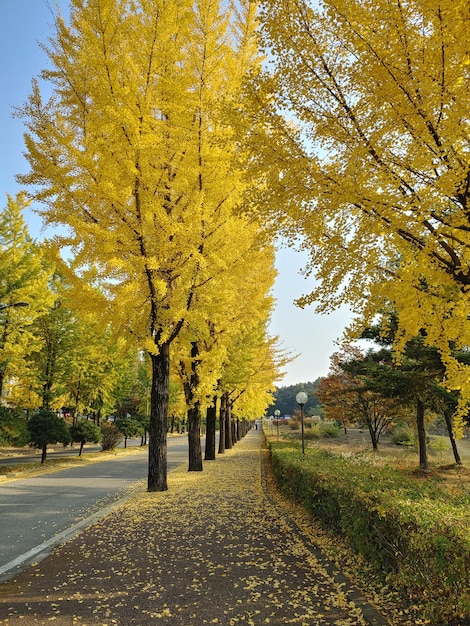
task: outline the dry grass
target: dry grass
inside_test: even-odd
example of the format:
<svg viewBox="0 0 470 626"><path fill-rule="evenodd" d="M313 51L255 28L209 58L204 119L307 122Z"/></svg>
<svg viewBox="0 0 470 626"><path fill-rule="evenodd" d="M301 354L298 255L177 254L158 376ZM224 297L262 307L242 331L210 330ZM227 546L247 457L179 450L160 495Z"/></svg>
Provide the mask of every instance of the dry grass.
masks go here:
<svg viewBox="0 0 470 626"><path fill-rule="evenodd" d="M470 491L470 440L465 438L457 442L459 453L462 460L462 465L456 465L449 442L446 450L429 448L430 474L424 474L419 468L419 459L417 450L410 446L394 444L388 435L382 437L377 451L373 450L368 432L357 429L347 429L347 433L342 432L338 438L325 438L306 441L306 447L314 446L331 450L338 454L351 455L361 455L367 462L378 466L387 465L402 471L412 477L423 480L433 478L439 480L442 485L449 488L450 493L463 490ZM292 431L287 427L280 427L280 437L290 437L300 438L300 432ZM276 439L277 435L274 431L271 439Z"/></svg>

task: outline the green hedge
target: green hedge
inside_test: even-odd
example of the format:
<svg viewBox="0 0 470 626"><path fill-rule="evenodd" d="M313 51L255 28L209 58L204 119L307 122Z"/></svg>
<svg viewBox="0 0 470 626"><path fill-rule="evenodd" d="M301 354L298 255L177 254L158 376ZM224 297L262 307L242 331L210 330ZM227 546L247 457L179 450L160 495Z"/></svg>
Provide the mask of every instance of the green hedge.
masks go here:
<svg viewBox="0 0 470 626"><path fill-rule="evenodd" d="M368 461L364 455L341 455L309 447L305 459L301 458L300 446L290 443L270 442L272 465L280 490L288 497L301 504L328 528L342 535L355 550L363 555L387 576L388 580L410 600L419 598L427 618L434 624L470 624L470 494L462 493L451 501L448 495L433 478L424 480L414 479L390 467L380 467Z"/></svg>

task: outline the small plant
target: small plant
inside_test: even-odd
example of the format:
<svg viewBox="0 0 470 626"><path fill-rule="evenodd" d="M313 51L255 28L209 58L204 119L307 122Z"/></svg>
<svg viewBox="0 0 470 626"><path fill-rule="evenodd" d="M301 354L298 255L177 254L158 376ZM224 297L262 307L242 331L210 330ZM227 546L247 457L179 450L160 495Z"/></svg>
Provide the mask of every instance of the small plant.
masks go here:
<svg viewBox="0 0 470 626"><path fill-rule="evenodd" d="M79 456L82 456L83 448L85 443L99 443L103 437L101 429L92 422L87 420L82 420L75 425L70 427L70 431L73 441L80 443Z"/></svg>
<svg viewBox="0 0 470 626"><path fill-rule="evenodd" d="M306 440L320 439L322 435L320 431L320 429L318 425L310 425L310 427L309 428L305 430L304 436Z"/></svg>
<svg viewBox="0 0 470 626"><path fill-rule="evenodd" d="M443 436L437 436L430 439L428 446L431 451L438 453L442 453L446 452L449 448L449 441L447 437Z"/></svg>
<svg viewBox="0 0 470 626"><path fill-rule="evenodd" d="M69 428L62 418L56 415L56 413L47 409L41 409L32 415L27 425L28 427L30 443L36 447L42 450L41 463L44 464L46 460L47 450L48 444L61 443L65 445L69 444L72 440Z"/></svg>
<svg viewBox="0 0 470 626"><path fill-rule="evenodd" d="M338 426L333 423L321 423L318 428L319 428L320 436L327 438L336 438L340 436L341 431Z"/></svg>
<svg viewBox="0 0 470 626"><path fill-rule="evenodd" d="M124 417L116 420L115 425L119 431L124 437L124 447L127 448L127 442L128 438L140 436L144 433L144 428L140 422L136 418L128 417Z"/></svg>
<svg viewBox="0 0 470 626"><path fill-rule="evenodd" d="M119 444L123 440L123 436L119 429L112 423L106 422L101 425L102 436L101 445L103 451L107 451L114 450Z"/></svg>
<svg viewBox="0 0 470 626"><path fill-rule="evenodd" d="M407 445L409 446L413 444L413 434L410 429L404 426L398 426L393 429L391 433L391 440L397 445Z"/></svg>

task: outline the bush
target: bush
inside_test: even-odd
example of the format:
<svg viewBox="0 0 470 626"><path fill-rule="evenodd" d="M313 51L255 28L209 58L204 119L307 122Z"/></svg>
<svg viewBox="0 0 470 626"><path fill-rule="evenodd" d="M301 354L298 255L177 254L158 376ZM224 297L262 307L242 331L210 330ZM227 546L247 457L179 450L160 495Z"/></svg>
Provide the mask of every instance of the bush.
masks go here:
<svg viewBox="0 0 470 626"><path fill-rule="evenodd" d="M442 436L437 436L431 438L429 442L428 447L431 452L439 453L443 453L448 450L450 445L448 437Z"/></svg>
<svg viewBox="0 0 470 626"><path fill-rule="evenodd" d="M71 436L73 441L80 443L79 456L82 455L83 448L85 443L99 443L101 440L103 435L101 429L91 421L87 420L83 420L70 427Z"/></svg>
<svg viewBox="0 0 470 626"><path fill-rule="evenodd" d="M309 448L307 458L301 459L300 445L270 442L273 469L280 489L288 496L301 504L327 527L345 537L353 549L360 553L408 598L412 598L422 606L423 617L436 626L461 623L460 618L468 613L470 602L470 570L468 566L470 559L470 495L466 493L451 503L448 493L430 478L423 483L388 466L380 467L370 464L363 455L336 455L321 449Z"/></svg>
<svg viewBox="0 0 470 626"><path fill-rule="evenodd" d="M391 438L392 442L398 445L413 445L413 433L408 427L404 426L397 426L392 430L391 434Z"/></svg>
<svg viewBox="0 0 470 626"><path fill-rule="evenodd" d="M123 439L123 435L119 430L113 423L106 422L101 425L102 437L101 441L102 451L106 451L113 450L120 444Z"/></svg>
<svg viewBox="0 0 470 626"><path fill-rule="evenodd" d="M319 426L319 430L322 437L329 438L336 438L340 436L342 430L338 426L333 423L321 423Z"/></svg>
<svg viewBox="0 0 470 626"><path fill-rule="evenodd" d="M309 440L318 439L322 436L318 425L311 425L305 429L304 434L304 439Z"/></svg>
<svg viewBox="0 0 470 626"><path fill-rule="evenodd" d="M340 436L341 432L333 423L321 423L319 424L311 423L304 429L304 439L309 440L324 438L335 438Z"/></svg>
<svg viewBox="0 0 470 626"><path fill-rule="evenodd" d="M144 434L144 428L141 422L136 418L130 417L116 418L115 425L119 431L124 437L125 447L127 447L127 440L128 438L140 436Z"/></svg>
<svg viewBox="0 0 470 626"><path fill-rule="evenodd" d="M62 418L56 415L56 413L47 409L41 409L32 415L27 424L30 437L30 443L36 447L42 450L41 464L45 462L47 451L47 445L60 442L66 445L72 441L69 428Z"/></svg>
<svg viewBox="0 0 470 626"><path fill-rule="evenodd" d="M29 442L29 433L26 418L18 411L12 411L6 407L0 406L0 446L6 446L19 447L26 446Z"/></svg>

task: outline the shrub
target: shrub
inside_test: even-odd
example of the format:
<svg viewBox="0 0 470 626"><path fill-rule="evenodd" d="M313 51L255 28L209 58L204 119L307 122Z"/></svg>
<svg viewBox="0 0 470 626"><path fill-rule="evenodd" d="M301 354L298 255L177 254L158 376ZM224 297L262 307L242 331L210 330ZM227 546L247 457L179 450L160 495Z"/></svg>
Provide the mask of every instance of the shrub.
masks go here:
<svg viewBox="0 0 470 626"><path fill-rule="evenodd" d="M327 438L336 438L340 436L341 432L340 428L333 423L321 423L319 426L319 431L321 436Z"/></svg>
<svg viewBox="0 0 470 626"><path fill-rule="evenodd" d="M106 422L101 425L102 437L101 444L103 452L104 451L114 450L119 444L123 439L123 435L119 430L114 424L109 422Z"/></svg>
<svg viewBox="0 0 470 626"><path fill-rule="evenodd" d="M438 482L431 479L422 482L388 466L379 467L369 463L366 457L357 455L336 455L321 449L309 448L306 458L302 459L299 445L270 442L272 464L280 489L289 497L300 503L329 529L345 537L353 549L360 553L409 598L413 598L422 605L423 617L435 625L461 623L461 616L468 614L470 579L468 564L470 557L470 495L466 494L451 502L447 491L440 488Z"/></svg>
<svg viewBox="0 0 470 626"><path fill-rule="evenodd" d="M26 446L29 442L29 433L26 418L18 411L14 411L2 406L0 409L0 446L8 446L17 447Z"/></svg>
<svg viewBox="0 0 470 626"><path fill-rule="evenodd" d="M115 425L118 429L120 433L124 436L125 446L127 448L127 438L132 437L141 436L144 432L144 428L137 418L129 417L124 417L116 420Z"/></svg>
<svg viewBox="0 0 470 626"><path fill-rule="evenodd" d="M60 442L67 446L71 441L71 437L69 428L62 418L56 415L56 413L47 409L41 409L32 415L27 424L30 437L30 443L36 447L42 449L41 463L46 462L47 445Z"/></svg>
<svg viewBox="0 0 470 626"><path fill-rule="evenodd" d="M319 439L322 435L320 431L320 429L318 425L311 425L305 429L304 434L304 438L307 440Z"/></svg>
<svg viewBox="0 0 470 626"><path fill-rule="evenodd" d="M101 429L91 421L87 420L83 420L70 427L71 436L73 441L80 443L79 456L82 455L83 448L85 443L99 443L103 437Z"/></svg>
<svg viewBox="0 0 470 626"><path fill-rule="evenodd" d="M398 445L412 445L413 441L413 434L408 427L404 426L397 426L392 430L391 434L391 438L392 442Z"/></svg>
<svg viewBox="0 0 470 626"><path fill-rule="evenodd" d="M433 452L442 453L446 452L448 450L450 445L448 437L442 436L437 436L430 439L428 446L429 450Z"/></svg>

